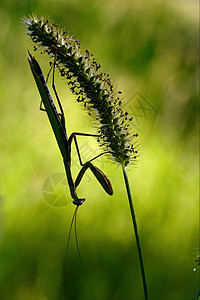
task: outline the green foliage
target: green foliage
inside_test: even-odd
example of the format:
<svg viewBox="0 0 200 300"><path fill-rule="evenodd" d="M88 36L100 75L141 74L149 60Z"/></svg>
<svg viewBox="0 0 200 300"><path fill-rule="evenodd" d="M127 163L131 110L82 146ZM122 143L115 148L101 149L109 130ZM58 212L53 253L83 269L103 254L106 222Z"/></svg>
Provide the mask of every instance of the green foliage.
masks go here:
<svg viewBox="0 0 200 300"><path fill-rule="evenodd" d="M104 193L90 174L79 187L79 193L85 195L87 200L78 212L78 227L79 241L82 258L82 266L79 260L73 238L69 250L69 267L66 271L66 245L69 226L74 209L69 200L68 205L61 207L52 206L42 197L43 183L50 174L64 171L53 136L47 124L46 115L39 111L39 95L36 91L26 58L27 54L26 49L30 48L30 41L25 38L25 31L20 24L20 18L34 11L38 16L46 15L70 28L72 32L95 54L103 69L108 71L114 81L125 94L124 103L129 106L130 114L134 111L140 115L138 123L134 118L135 128L139 129L141 154L136 168L130 167L129 174L133 191L143 248L145 264L149 286L150 299L167 299L186 300L195 298L198 287L198 271L193 271L196 265L193 250L198 247L198 156L197 45L197 21L195 24L195 13L191 14L188 8L184 13L184 1L173 7L162 1L68 1L8 1L2 0L0 6L0 58L1 118L0 161L1 166L0 183L1 204L0 245L0 290L2 299L65 299L91 299L143 299L136 248L132 238L131 222L128 205L124 198L124 186L121 186L121 171L113 166L107 164L107 160L100 159L99 168L103 168L113 185L114 193L112 199ZM69 132L76 131L92 132L92 126L67 90L65 83L56 76L57 89L64 105ZM144 106L148 109L146 116L138 106L149 103L153 106ZM96 141L89 141L88 148L96 149ZM139 90L147 102L134 96ZM37 58L45 67L45 60L38 54ZM75 174L79 170L74 159ZM85 140L81 140L82 149L85 149ZM196 2L190 1L190 7Z"/></svg>

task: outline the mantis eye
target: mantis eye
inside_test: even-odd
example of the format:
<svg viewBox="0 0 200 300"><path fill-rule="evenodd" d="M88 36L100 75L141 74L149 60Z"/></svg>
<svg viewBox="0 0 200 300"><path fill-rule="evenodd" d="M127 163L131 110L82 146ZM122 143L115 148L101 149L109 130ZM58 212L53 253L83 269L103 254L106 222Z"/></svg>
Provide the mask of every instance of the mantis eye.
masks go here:
<svg viewBox="0 0 200 300"><path fill-rule="evenodd" d="M73 204L77 205L78 206L82 205L85 200L84 198L79 198L75 200L73 200Z"/></svg>

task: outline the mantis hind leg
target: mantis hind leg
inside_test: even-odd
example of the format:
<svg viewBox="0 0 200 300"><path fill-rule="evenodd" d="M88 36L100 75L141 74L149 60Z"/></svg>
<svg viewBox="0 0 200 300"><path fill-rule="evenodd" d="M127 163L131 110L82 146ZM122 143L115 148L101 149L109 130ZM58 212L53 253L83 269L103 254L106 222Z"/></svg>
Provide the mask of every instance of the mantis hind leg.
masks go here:
<svg viewBox="0 0 200 300"><path fill-rule="evenodd" d="M65 118L63 109L58 95L55 84L55 71L56 61L56 57L57 53L55 52L53 67L52 85L53 90L57 100L59 106L60 112L60 119L63 126L65 129Z"/></svg>
<svg viewBox="0 0 200 300"><path fill-rule="evenodd" d="M83 166L84 166L84 163L82 161L79 148L77 138L76 136L82 136L95 137L99 137L99 135L83 133L77 132L73 132L70 136L68 140L70 147L71 149L72 140L74 139L76 149L79 160L80 165ZM102 153L96 156L88 161L86 162L90 162L94 160L103 155L110 153L110 151L109 151Z"/></svg>
<svg viewBox="0 0 200 300"><path fill-rule="evenodd" d="M49 72L48 73L46 79L46 84L48 82L49 76L52 70L53 66L53 64L51 63ZM46 109L42 107L42 103L43 103L41 99L39 110L40 108L41 111L45 111L46 113Z"/></svg>
<svg viewBox="0 0 200 300"><path fill-rule="evenodd" d="M56 89L55 82L55 73L56 59L57 51L56 49L53 63L51 63L50 69L48 73L46 78L46 82L48 82L49 76L52 70L53 70L52 82L52 86L54 93L56 97L57 102L59 106L60 111L59 116L60 116L60 120L63 126L64 129L65 127L65 118L64 113L61 102L59 98L58 93ZM40 110L42 111L46 111L42 106L42 102L41 100L40 106ZM56 48L57 50L57 47Z"/></svg>

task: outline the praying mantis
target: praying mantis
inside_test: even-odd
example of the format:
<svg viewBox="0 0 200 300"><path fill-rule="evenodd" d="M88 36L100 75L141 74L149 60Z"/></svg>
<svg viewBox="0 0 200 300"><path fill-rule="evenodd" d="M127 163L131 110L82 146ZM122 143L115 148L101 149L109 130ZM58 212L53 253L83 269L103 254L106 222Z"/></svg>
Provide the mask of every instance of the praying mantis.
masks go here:
<svg viewBox="0 0 200 300"><path fill-rule="evenodd" d="M100 135L90 134L85 133L73 132L68 139L65 123L65 118L63 109L56 90L54 81L55 75L55 61L53 67L53 74L52 87L56 97L58 104L60 112L59 113L57 109L49 90L41 68L39 64L35 58L28 51L29 55L28 60L34 78L42 100L41 102L40 109L46 112L52 128L59 148L62 156L65 168L67 180L71 196L73 200L73 204L77 206L75 213L76 213L79 206L82 205L86 198L79 198L76 191L77 186L79 185L88 167L92 172L103 188L109 195L113 195L113 191L111 183L107 176L98 168L91 163L95 159L104 154L109 152L105 152L100 154L83 164L80 153L77 140L77 136L98 137ZM74 140L81 168L75 180L73 180L71 169L71 146L73 140ZM42 109L42 103L45 106Z"/></svg>
<svg viewBox="0 0 200 300"><path fill-rule="evenodd" d="M41 68L39 64L35 58L28 51L29 55L28 60L34 78L42 100L41 99L40 110L46 111L49 120L52 128L59 148L62 156L66 173L66 176L71 196L73 200L73 204L77 206L76 207L70 226L68 239L67 246L67 252L69 244L72 226L75 219L75 233L78 252L80 258L80 253L78 245L77 235L76 228L76 217L79 205L82 205L86 198L79 198L76 191L77 186L79 185L88 167L92 172L103 188L109 195L113 195L113 191L111 183L107 176L98 168L90 162L94 160L104 154L109 152L105 152L100 154L83 164L80 153L76 136L99 137L99 135L89 134L85 133L73 132L68 139L65 123L65 118L63 109L56 90L54 81L55 77L55 61L53 65L53 74L52 87L56 97L58 104L60 112L58 112L52 97L48 88L47 83L44 76ZM71 169L71 146L73 140L74 140L81 168L75 180L73 180ZM45 106L42 109L42 103Z"/></svg>

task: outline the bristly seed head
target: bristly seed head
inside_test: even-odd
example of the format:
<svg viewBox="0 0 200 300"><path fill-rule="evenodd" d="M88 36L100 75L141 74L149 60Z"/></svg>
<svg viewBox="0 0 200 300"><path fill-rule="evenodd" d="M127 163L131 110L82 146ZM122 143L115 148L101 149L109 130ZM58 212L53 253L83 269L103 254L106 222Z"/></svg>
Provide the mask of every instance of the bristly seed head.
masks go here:
<svg viewBox="0 0 200 300"><path fill-rule="evenodd" d="M34 52L39 48L42 53L47 53L53 60L56 55L56 65L61 75L66 78L69 87L73 94L77 95L77 102L83 102L83 106L88 110L89 115L94 117L99 124L98 129L100 147L101 145L111 154L111 158L118 163L127 166L131 161L136 160L137 151L133 145L133 140L138 134L131 135L129 128L129 124L133 119L128 117L128 113L123 111L121 107L122 101L120 98L122 91L115 91L108 74L100 71L101 65L97 63L93 55L86 49L84 54L81 50L81 43L72 36L64 29L43 18L39 19L34 15L29 18L24 18L23 23L27 26L28 34L37 46L34 46Z"/></svg>

